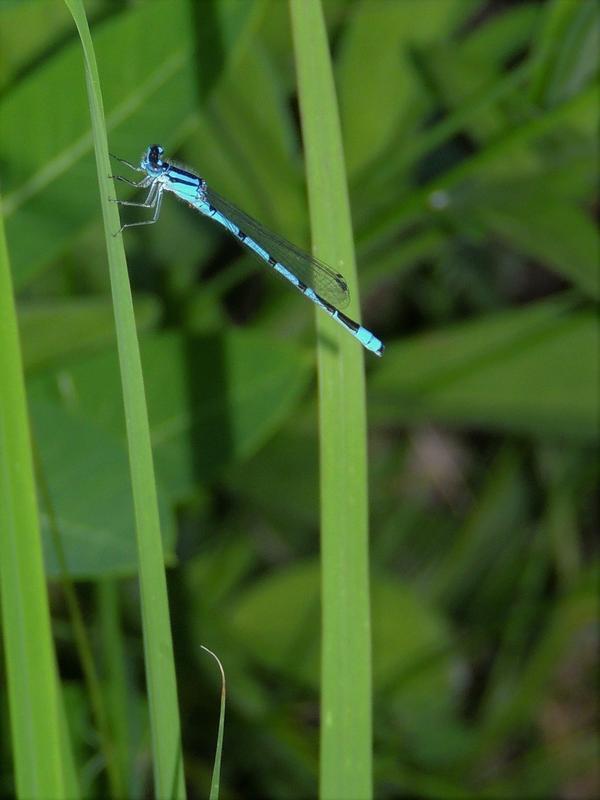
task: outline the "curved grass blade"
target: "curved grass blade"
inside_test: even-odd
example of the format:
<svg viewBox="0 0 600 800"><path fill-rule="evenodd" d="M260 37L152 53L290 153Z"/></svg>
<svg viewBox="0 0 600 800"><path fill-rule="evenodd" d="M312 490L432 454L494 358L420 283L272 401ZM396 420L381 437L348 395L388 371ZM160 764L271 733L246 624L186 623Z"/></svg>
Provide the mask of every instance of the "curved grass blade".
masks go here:
<svg viewBox="0 0 600 800"><path fill-rule="evenodd" d="M224 730L224 726L226 695L226 682L224 670L220 660L215 653L203 645L200 647L212 656L218 665L221 675L222 686L221 690L220 711L217 740L210 792L210 800L218 800L220 785L220 774L222 758L222 753Z"/></svg>
<svg viewBox="0 0 600 800"><path fill-rule="evenodd" d="M185 797L177 691L156 486L140 355L122 237L113 235L119 228L116 204L109 202L110 171L106 128L99 76L92 41L82 0L65 0L79 32L83 49L88 97L98 173L99 190L103 214L115 319L127 433L139 563L145 658L151 724L155 791L156 796L180 800Z"/></svg>

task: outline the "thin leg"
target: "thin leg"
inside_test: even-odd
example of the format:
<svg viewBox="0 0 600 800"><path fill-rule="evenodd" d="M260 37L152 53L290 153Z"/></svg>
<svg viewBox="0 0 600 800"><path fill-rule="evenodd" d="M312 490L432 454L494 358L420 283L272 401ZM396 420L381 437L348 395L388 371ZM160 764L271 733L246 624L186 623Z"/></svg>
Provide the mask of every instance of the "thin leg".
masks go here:
<svg viewBox="0 0 600 800"><path fill-rule="evenodd" d="M126 228L144 225L153 224L157 222L159 217L163 193L163 189L158 189L157 194L153 202L155 210L155 212L152 219L138 222L130 223L122 225L115 235L115 236L122 232ZM152 207L152 205L142 204L127 204L130 205L139 205L143 207Z"/></svg>
<svg viewBox="0 0 600 800"><path fill-rule="evenodd" d="M141 172L145 171L138 165L135 165L110 153L109 152L110 157L124 164L130 168L135 171Z"/></svg>
<svg viewBox="0 0 600 800"><path fill-rule="evenodd" d="M118 199L109 198L110 201L120 205L139 207L144 208L154 208L156 200L156 195L159 190L159 184L155 183L152 183L145 201L141 203L130 201L125 201Z"/></svg>
<svg viewBox="0 0 600 800"><path fill-rule="evenodd" d="M142 179L138 182L132 181L122 176L118 175L109 175L108 178L116 180L122 182L137 188L143 188L148 185L148 178L147 176Z"/></svg>

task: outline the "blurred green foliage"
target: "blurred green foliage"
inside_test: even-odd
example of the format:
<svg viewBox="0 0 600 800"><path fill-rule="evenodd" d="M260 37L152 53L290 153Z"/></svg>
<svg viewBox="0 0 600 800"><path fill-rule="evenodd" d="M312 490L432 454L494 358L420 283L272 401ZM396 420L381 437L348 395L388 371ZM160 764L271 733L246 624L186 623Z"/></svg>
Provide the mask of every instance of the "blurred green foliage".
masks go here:
<svg viewBox="0 0 600 800"><path fill-rule="evenodd" d="M592 797L600 793L594 723L597 574L595 489L597 485L599 338L593 303L598 300L600 240L597 232L599 11L594 0L325 0L349 170L364 319L387 343L382 362L367 358L371 440L371 490L376 796L381 797ZM165 539L173 564L171 588L187 778L191 797L206 797L218 710L213 668L198 647L206 642L224 661L229 688L222 797L306 798L316 795L319 611L316 399L309 346L312 310L207 223L167 197L159 225L129 232L126 238L140 330ZM0 6L0 185L20 315L33 424L42 465L73 576L92 582L134 574L135 550L118 375L80 47L65 7L49 0L4 1ZM287 3L282 0L90 0L86 7L92 21L112 152L134 161L149 142L160 142L248 212L303 246L309 243ZM139 667L141 648L135 593L125 581L120 588L127 635L127 727L131 796L144 797L148 740ZM64 673L72 678L69 709L91 797L104 796L69 630L57 603L57 630ZM10 794L10 754L1 747L3 790ZM47 537L48 572L56 578L56 562ZM99 611L87 593L90 628Z"/></svg>

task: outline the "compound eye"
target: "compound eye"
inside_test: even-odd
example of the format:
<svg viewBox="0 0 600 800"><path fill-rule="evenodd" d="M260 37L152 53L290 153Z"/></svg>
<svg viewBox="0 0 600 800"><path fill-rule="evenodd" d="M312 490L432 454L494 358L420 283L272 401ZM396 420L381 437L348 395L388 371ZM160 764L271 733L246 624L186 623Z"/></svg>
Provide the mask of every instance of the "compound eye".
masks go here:
<svg viewBox="0 0 600 800"><path fill-rule="evenodd" d="M150 164L155 165L159 165L161 157L164 152L163 146L158 145L153 145L148 148L148 160Z"/></svg>

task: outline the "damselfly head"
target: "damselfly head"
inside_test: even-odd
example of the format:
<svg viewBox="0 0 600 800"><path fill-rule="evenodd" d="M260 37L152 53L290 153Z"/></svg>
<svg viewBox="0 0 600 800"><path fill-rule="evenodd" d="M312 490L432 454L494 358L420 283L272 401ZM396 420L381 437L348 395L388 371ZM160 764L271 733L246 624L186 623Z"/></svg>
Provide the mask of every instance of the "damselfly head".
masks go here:
<svg viewBox="0 0 600 800"><path fill-rule="evenodd" d="M162 161L162 156L164 152L164 147L155 144L148 147L141 162L141 167L148 173L152 175L158 175L168 169L168 165Z"/></svg>

